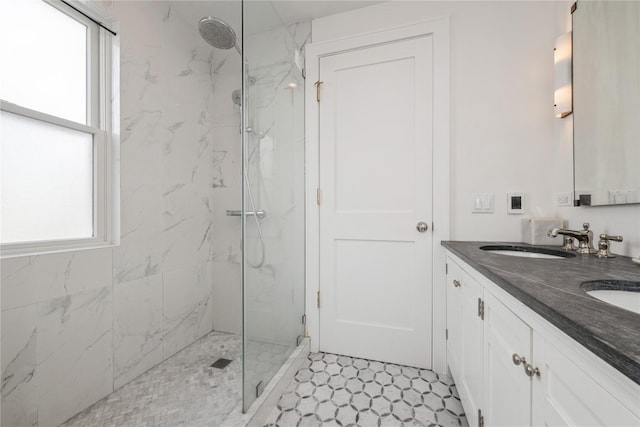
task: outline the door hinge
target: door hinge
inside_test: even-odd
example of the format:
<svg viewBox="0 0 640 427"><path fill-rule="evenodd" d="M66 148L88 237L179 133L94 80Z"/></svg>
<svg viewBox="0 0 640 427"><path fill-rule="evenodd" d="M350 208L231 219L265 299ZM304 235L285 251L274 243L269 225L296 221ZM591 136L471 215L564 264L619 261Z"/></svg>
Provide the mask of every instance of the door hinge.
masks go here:
<svg viewBox="0 0 640 427"><path fill-rule="evenodd" d="M320 308L320 291L317 291L317 308Z"/></svg>
<svg viewBox="0 0 640 427"><path fill-rule="evenodd" d="M317 205L320 205L321 203L321 192L320 188L317 188Z"/></svg>
<svg viewBox="0 0 640 427"><path fill-rule="evenodd" d="M574 2L571 7L570 9L570 13L573 14L577 9L577 2Z"/></svg>
<svg viewBox="0 0 640 427"><path fill-rule="evenodd" d="M478 317L482 318L480 319L483 320L484 320L484 301L480 298L478 298Z"/></svg>
<svg viewBox="0 0 640 427"><path fill-rule="evenodd" d="M445 329L446 340L448 340L449 335L448 333L448 329Z"/></svg>
<svg viewBox="0 0 640 427"><path fill-rule="evenodd" d="M448 264L449 263L445 264L445 273L448 274Z"/></svg>
<svg viewBox="0 0 640 427"><path fill-rule="evenodd" d="M316 87L316 94L317 102L320 102L320 87L323 83L324 82L319 80L314 83L314 84Z"/></svg>
<svg viewBox="0 0 640 427"><path fill-rule="evenodd" d="M306 314L303 314L302 317L302 324L306 324Z"/></svg>
<svg viewBox="0 0 640 427"><path fill-rule="evenodd" d="M478 409L478 427L484 427L484 417L482 414L482 413L481 409Z"/></svg>

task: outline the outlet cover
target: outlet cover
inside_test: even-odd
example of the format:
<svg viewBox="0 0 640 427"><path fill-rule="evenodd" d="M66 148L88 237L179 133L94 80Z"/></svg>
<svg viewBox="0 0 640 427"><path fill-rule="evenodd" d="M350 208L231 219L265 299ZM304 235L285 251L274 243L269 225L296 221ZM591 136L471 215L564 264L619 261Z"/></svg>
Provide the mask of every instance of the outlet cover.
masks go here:
<svg viewBox="0 0 640 427"><path fill-rule="evenodd" d="M567 192L563 193L557 193L556 196L556 202L557 206L561 207L564 206L573 206L573 193L571 192Z"/></svg>

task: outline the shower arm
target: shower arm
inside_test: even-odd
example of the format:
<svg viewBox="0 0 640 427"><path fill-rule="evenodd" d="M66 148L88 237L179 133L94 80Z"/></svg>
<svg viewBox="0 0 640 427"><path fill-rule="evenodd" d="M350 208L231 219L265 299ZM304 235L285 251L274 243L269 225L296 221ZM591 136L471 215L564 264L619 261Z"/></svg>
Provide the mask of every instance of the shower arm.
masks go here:
<svg viewBox="0 0 640 427"><path fill-rule="evenodd" d="M247 216L254 216L254 215L261 219L265 217L266 216L266 212L264 210L260 209L260 210L253 211L249 211L245 212L246 217ZM226 216L242 216L242 211L240 210L226 210Z"/></svg>

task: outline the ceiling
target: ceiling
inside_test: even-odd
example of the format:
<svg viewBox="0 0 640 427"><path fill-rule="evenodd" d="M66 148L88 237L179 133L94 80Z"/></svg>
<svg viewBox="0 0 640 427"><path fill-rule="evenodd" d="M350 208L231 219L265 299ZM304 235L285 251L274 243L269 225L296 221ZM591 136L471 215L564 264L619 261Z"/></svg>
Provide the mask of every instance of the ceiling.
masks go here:
<svg viewBox="0 0 640 427"><path fill-rule="evenodd" d="M369 6L383 1L357 0L276 0L272 1L262 0L246 0L244 4L245 18L245 30L249 33L256 33L274 28L284 24L309 21L317 18ZM172 6L189 22L198 22L200 18L207 16L215 16L227 21L240 34L241 0L171 0Z"/></svg>
<svg viewBox="0 0 640 427"><path fill-rule="evenodd" d="M276 12L284 23L303 22L322 17L356 9L369 6L375 4L382 3L383 1L345 0L331 0L327 1L309 0L299 0L293 1L279 0L275 0L271 2Z"/></svg>

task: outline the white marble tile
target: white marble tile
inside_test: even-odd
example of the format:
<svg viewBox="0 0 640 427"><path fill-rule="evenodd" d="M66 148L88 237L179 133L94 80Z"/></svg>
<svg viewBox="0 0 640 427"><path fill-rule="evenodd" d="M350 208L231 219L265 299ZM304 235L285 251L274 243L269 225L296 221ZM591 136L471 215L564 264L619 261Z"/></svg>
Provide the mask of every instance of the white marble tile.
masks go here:
<svg viewBox="0 0 640 427"><path fill-rule="evenodd" d="M225 261L213 263L213 322L214 330L238 334L242 333L242 298L241 265L238 263L229 262Z"/></svg>
<svg viewBox="0 0 640 427"><path fill-rule="evenodd" d="M195 191L189 186L169 193L164 198L164 210L163 214L164 224L163 238L165 247L162 268L164 272L182 268L191 267L203 262L207 262L213 258L212 239L213 239L212 214L209 197Z"/></svg>
<svg viewBox="0 0 640 427"><path fill-rule="evenodd" d="M3 259L0 261L1 285L1 300L2 310L4 310L29 304L38 301L39 288L36 278L36 272L33 266L34 257L18 257L14 258Z"/></svg>
<svg viewBox="0 0 640 427"><path fill-rule="evenodd" d="M200 264L197 269L197 296L196 294L197 302L198 330L197 338L200 338L207 334L213 330L213 262L207 262L209 263Z"/></svg>
<svg viewBox="0 0 640 427"><path fill-rule="evenodd" d="M2 312L2 400L2 416L1 425L6 426L32 426L37 425L38 418L37 405L37 371L36 366L37 314L36 305L28 305Z"/></svg>
<svg viewBox="0 0 640 427"><path fill-rule="evenodd" d="M112 254L111 248L104 248L42 255L7 259L2 261L2 309L14 308L27 304L31 304L66 295L110 285L112 280L111 274Z"/></svg>
<svg viewBox="0 0 640 427"><path fill-rule="evenodd" d="M112 315L112 298L111 287L105 287L54 299L38 304L37 339L38 418L40 427L57 426L71 416L95 402L113 390Z"/></svg>
<svg viewBox="0 0 640 427"><path fill-rule="evenodd" d="M195 340L198 332L197 280L197 269L193 267L163 273L163 354L164 358L171 356Z"/></svg>
<svg viewBox="0 0 640 427"><path fill-rule="evenodd" d="M118 388L159 363L163 360L162 345L162 278L161 273L133 281L114 285L114 387Z"/></svg>

